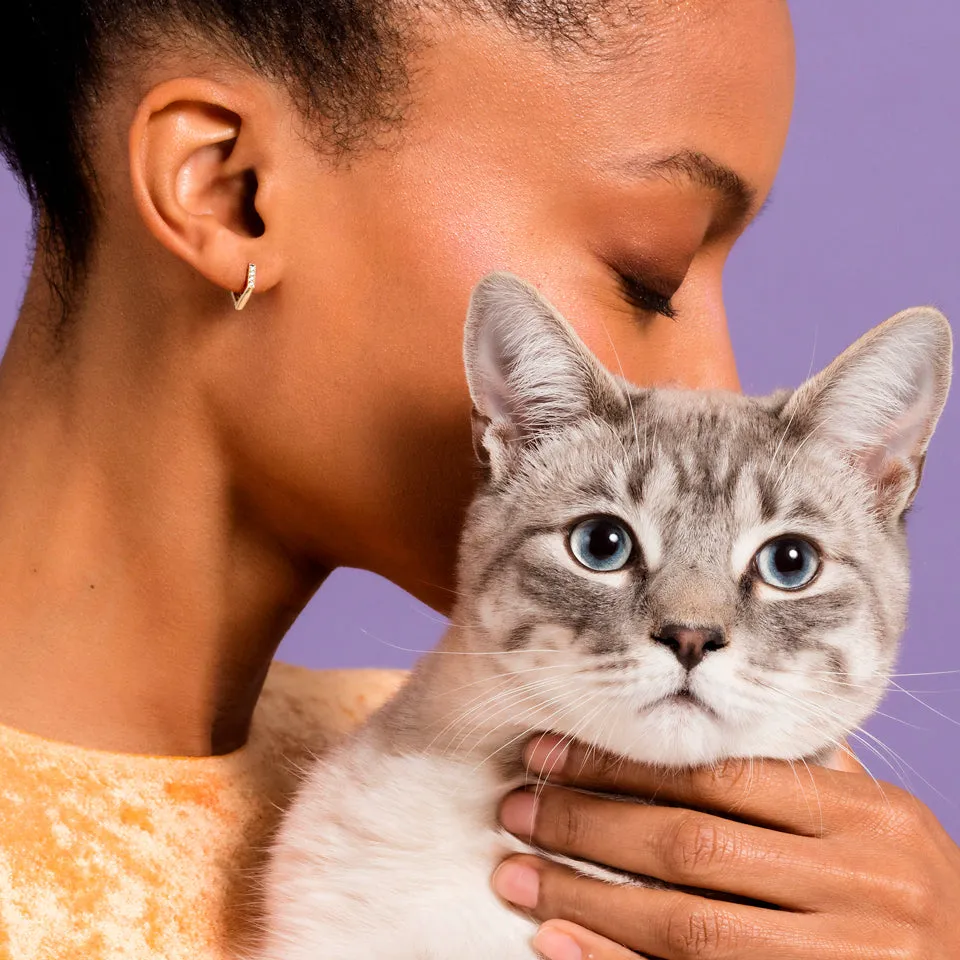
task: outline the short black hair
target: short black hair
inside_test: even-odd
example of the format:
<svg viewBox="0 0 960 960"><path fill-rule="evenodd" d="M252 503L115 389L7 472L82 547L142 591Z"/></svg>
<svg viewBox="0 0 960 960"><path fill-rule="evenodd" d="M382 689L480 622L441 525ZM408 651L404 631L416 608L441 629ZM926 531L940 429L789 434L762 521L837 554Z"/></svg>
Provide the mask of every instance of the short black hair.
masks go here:
<svg viewBox="0 0 960 960"><path fill-rule="evenodd" d="M58 276L50 278L65 310L87 268L98 215L95 171L91 167L87 139L88 120L116 74L128 68L136 56L148 57L193 36L287 86L304 117L321 121L326 145L341 154L356 149L372 131L400 118L408 53L418 5L398 0L12 0L2 14L7 44L0 60L0 151L24 188L33 207L36 242L49 252ZM494 16L523 33L555 43L590 35L592 21L605 5L603 0L435 0L435 7L449 7L454 15Z"/></svg>

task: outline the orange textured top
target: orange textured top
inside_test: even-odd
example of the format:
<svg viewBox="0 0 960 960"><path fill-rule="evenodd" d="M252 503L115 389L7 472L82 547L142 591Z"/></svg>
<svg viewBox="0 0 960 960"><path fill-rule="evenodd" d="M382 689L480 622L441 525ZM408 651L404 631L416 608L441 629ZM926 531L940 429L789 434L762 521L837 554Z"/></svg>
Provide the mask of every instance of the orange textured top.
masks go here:
<svg viewBox="0 0 960 960"><path fill-rule="evenodd" d="M274 663L255 713L248 743L239 750L221 757L189 758L120 754L75 747L0 727L0 957L4 960L121 960L231 960L249 942L254 916L256 870L281 810L290 799L305 763L341 738L398 689L406 674L401 671L358 670L316 671Z"/></svg>

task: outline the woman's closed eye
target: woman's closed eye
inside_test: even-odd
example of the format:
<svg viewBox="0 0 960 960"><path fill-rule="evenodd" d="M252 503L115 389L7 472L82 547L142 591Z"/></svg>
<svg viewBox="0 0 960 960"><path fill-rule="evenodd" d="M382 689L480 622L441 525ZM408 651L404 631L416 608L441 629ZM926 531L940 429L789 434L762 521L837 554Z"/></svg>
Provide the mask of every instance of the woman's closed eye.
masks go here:
<svg viewBox="0 0 960 960"><path fill-rule="evenodd" d="M671 319L676 318L677 314L675 309L671 302L671 294L665 294L656 290L650 282L634 274L618 269L617 276L621 289L622 295L628 304L638 310L650 313L658 314Z"/></svg>

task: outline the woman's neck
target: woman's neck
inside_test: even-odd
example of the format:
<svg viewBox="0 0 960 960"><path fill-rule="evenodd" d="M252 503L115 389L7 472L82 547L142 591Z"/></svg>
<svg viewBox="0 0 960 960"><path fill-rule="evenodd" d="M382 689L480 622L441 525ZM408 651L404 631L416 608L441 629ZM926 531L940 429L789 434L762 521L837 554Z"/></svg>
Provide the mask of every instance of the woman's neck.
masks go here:
<svg viewBox="0 0 960 960"><path fill-rule="evenodd" d="M41 324L50 300L34 272L21 319L0 369L0 723L59 740L115 751L179 755L225 754L242 745L271 658L284 632L324 577L315 565L295 562L244 510L202 403L176 375L176 364L141 363L122 336L110 341L118 325L76 316L61 358L44 357L36 342L48 334Z"/></svg>

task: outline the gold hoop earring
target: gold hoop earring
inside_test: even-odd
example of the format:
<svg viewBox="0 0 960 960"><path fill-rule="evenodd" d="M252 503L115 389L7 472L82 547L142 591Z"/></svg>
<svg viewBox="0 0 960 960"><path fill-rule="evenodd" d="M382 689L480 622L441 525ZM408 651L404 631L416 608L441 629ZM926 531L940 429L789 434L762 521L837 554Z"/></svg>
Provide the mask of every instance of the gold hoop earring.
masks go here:
<svg viewBox="0 0 960 960"><path fill-rule="evenodd" d="M246 305L254 291L256 279L256 267L254 263L249 263L247 268L246 285L242 292L238 294L231 292L234 306L237 311L242 310Z"/></svg>

